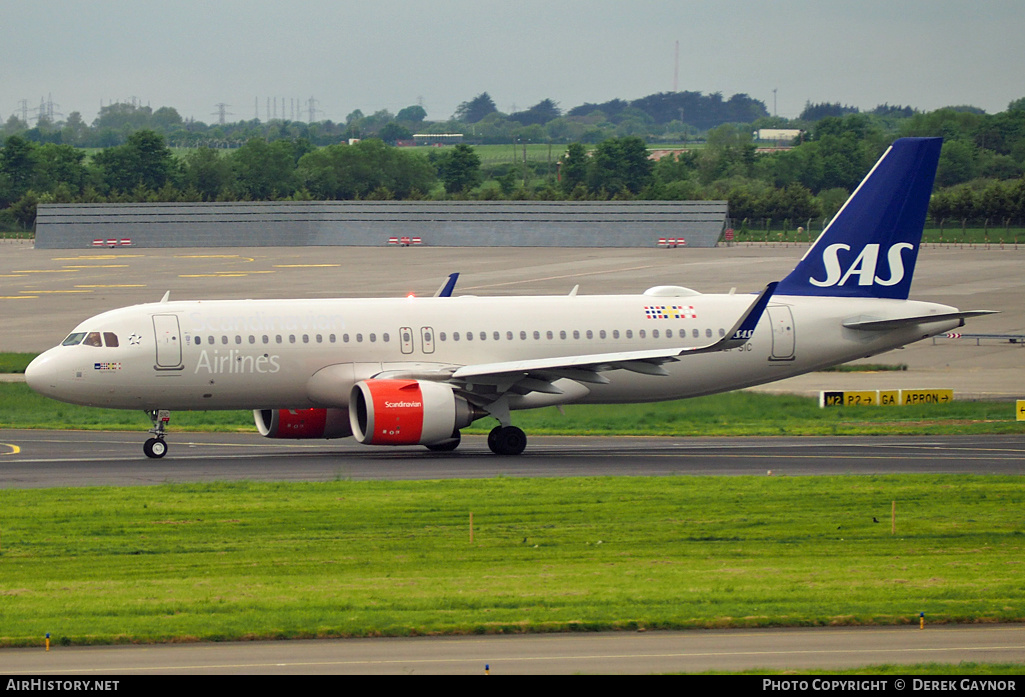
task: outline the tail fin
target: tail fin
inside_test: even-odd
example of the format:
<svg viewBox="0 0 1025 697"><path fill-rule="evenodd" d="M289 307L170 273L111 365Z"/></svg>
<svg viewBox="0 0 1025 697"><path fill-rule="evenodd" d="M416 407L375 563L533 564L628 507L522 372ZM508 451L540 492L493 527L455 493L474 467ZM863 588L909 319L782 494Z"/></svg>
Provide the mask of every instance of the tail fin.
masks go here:
<svg viewBox="0 0 1025 697"><path fill-rule="evenodd" d="M942 138L903 138L896 141L883 155L791 273L777 286L776 295L863 297L906 299L908 296L942 144Z"/></svg>

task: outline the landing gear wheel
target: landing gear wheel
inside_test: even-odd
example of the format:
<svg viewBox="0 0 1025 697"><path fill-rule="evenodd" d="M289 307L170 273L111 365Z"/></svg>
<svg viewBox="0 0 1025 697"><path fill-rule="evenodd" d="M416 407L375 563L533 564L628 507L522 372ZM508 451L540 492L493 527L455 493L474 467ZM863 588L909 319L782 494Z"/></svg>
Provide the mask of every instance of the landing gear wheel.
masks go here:
<svg viewBox="0 0 1025 697"><path fill-rule="evenodd" d="M164 457L168 449L166 442L162 439L158 438L150 438L144 443L143 450L147 457L157 459Z"/></svg>
<svg viewBox="0 0 1025 697"><path fill-rule="evenodd" d="M511 426L505 427L497 427L490 432L488 438L488 444L493 453L497 455L519 455L524 451L526 444L526 436L524 432L517 427Z"/></svg>
<svg viewBox="0 0 1025 697"><path fill-rule="evenodd" d="M452 439L438 443L426 444L427 449L433 452L450 452L455 450L461 443L461 435L457 432Z"/></svg>

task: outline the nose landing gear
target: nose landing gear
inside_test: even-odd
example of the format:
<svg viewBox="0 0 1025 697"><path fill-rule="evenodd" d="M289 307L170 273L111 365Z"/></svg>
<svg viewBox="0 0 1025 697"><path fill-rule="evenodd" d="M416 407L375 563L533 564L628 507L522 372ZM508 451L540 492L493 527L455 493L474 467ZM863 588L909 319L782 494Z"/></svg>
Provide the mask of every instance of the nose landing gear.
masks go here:
<svg viewBox="0 0 1025 697"><path fill-rule="evenodd" d="M157 459L162 458L167 453L168 447L165 441L166 427L170 419L170 410L151 410L146 412L154 426L149 431L153 436L145 441L143 448L143 452L147 457Z"/></svg>

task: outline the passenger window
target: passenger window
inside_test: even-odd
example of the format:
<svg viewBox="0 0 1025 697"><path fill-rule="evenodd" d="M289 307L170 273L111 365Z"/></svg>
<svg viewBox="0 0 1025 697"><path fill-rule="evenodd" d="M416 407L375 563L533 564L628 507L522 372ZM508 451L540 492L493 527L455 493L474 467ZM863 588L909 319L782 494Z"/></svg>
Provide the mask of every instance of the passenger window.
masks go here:
<svg viewBox="0 0 1025 697"><path fill-rule="evenodd" d="M602 339L606 339L606 330L600 330L599 333L599 338Z"/></svg>
<svg viewBox="0 0 1025 697"><path fill-rule="evenodd" d="M540 338L540 332L535 330L533 333L533 337L535 340L539 340Z"/></svg>
<svg viewBox="0 0 1025 697"><path fill-rule="evenodd" d="M256 342L256 337L253 335L249 335L248 338L250 344L255 344Z"/></svg>
<svg viewBox="0 0 1025 697"><path fill-rule="evenodd" d="M500 340L500 332L494 330L493 335L493 340L498 341Z"/></svg>
<svg viewBox="0 0 1025 697"><path fill-rule="evenodd" d="M553 332L550 330L546 332L547 339L551 340L552 338L553 340Z"/></svg>
<svg viewBox="0 0 1025 697"><path fill-rule="evenodd" d="M527 335L525 331L520 331L520 338L521 340L525 340L527 339Z"/></svg>
<svg viewBox="0 0 1025 697"><path fill-rule="evenodd" d="M626 330L626 338L629 339L633 338L633 334L632 330L628 330L630 329Z"/></svg>
<svg viewBox="0 0 1025 697"><path fill-rule="evenodd" d="M466 337L467 341L472 341L473 339L473 333L471 332L467 332Z"/></svg>
<svg viewBox="0 0 1025 697"><path fill-rule="evenodd" d="M591 330L587 330L586 333L586 338L589 340L593 339L593 331ZM577 332L575 332L576 336Z"/></svg>
<svg viewBox="0 0 1025 697"><path fill-rule="evenodd" d="M513 340L514 336L512 331L508 331L507 330L506 335L507 340Z"/></svg>
<svg viewBox="0 0 1025 697"><path fill-rule="evenodd" d="M565 330L561 330L560 333L560 338L561 340L565 340L567 337Z"/></svg>
<svg viewBox="0 0 1025 697"><path fill-rule="evenodd" d="M646 331L642 329L643 330L639 330L639 338L644 339L642 338L646 338Z"/></svg>
<svg viewBox="0 0 1025 697"><path fill-rule="evenodd" d="M619 330L613 330L612 335L614 339L618 339L620 338L620 334Z"/></svg>
<svg viewBox="0 0 1025 697"><path fill-rule="evenodd" d="M119 343L117 335L111 332L104 332L103 334L104 342L107 347L118 347Z"/></svg>

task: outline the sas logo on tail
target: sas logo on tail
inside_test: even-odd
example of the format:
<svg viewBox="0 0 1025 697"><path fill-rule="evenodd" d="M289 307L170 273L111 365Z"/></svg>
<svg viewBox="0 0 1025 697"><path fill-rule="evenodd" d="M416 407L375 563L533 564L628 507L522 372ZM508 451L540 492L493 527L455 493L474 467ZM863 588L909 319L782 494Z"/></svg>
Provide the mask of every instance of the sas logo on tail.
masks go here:
<svg viewBox="0 0 1025 697"><path fill-rule="evenodd" d="M904 261L902 255L903 250L914 250L914 245L907 243L898 243L891 246L886 254L885 265L888 270L888 275L884 276L877 275L879 263L880 244L867 244L853 262L844 270L840 257L840 250L850 251L851 247L846 244L838 243L827 246L823 251L822 259L826 274L826 279L809 278L810 283L819 287L844 286L853 275L858 277L857 285L864 286L878 285L885 286L895 286L903 280L905 273Z"/></svg>

